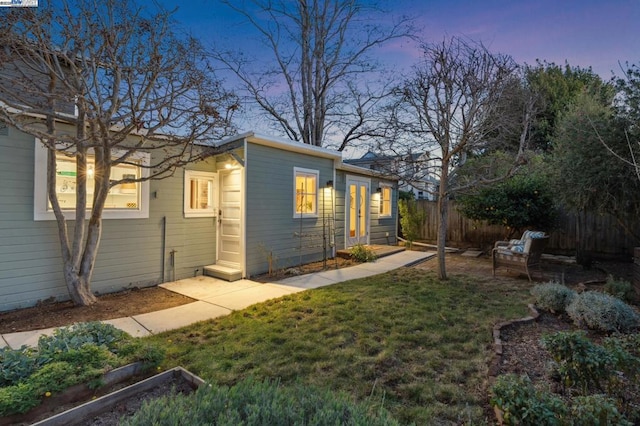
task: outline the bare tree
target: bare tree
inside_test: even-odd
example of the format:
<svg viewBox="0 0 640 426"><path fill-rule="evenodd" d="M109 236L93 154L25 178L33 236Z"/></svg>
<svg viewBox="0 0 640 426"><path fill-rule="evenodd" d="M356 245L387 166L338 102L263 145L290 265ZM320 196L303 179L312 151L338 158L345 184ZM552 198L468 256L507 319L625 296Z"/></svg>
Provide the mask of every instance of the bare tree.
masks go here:
<svg viewBox="0 0 640 426"><path fill-rule="evenodd" d="M488 138L502 123L496 119L495 109L501 105L500 100L505 94L517 68L510 57L491 53L481 44L454 37L437 44L424 45L424 60L414 68L413 74L399 91L399 102L392 116L392 125L405 137L422 146L422 151L430 152L437 165L437 175L439 179L438 198L438 221L437 244L439 275L440 279L446 279L445 252L447 225L448 201L453 188L450 180L452 173L465 162L468 154L485 146Z"/></svg>
<svg viewBox="0 0 640 426"><path fill-rule="evenodd" d="M203 60L203 49L195 39L176 35L170 13L160 9L148 10L126 0L86 1L67 0L42 4L36 9L14 9L0 25L0 121L35 137L48 149L47 172L47 195L56 219L62 255L64 276L72 300L81 306L96 302L90 284L101 236L103 211L110 189L117 185L164 178L172 175L176 168L201 158L204 152L195 143L206 143L221 136L229 127L229 115L236 107L235 97L223 91ZM63 209L56 193L57 158L61 155L76 159L76 194L74 215ZM137 175L112 176L111 170L118 165L132 165L144 169ZM94 187L88 192L89 162L94 159ZM150 160L147 165L134 160L139 152L148 153ZM68 229L68 220L73 221L72 232Z"/></svg>
<svg viewBox="0 0 640 426"><path fill-rule="evenodd" d="M272 61L266 61L261 57L254 63L248 59L246 52L214 53L214 58L221 62L239 78L250 100L261 109L277 129L293 140L316 146L323 146L328 136L336 137L338 150L343 150L351 141L378 135L379 120L372 118L379 112L382 101L389 93L389 84L379 83L378 64L371 57L371 52L388 42L408 37L412 31L409 19L403 18L388 27L372 23L373 15L381 16L378 9L365 2L357 0L253 0L240 4L234 1L222 1L245 19L258 31Z"/></svg>

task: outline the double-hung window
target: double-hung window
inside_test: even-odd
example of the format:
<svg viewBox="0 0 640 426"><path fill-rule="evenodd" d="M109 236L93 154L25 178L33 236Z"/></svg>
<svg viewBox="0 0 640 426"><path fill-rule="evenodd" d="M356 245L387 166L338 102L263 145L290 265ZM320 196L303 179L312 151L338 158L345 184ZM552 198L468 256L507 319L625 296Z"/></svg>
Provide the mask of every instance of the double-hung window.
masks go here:
<svg viewBox="0 0 640 426"><path fill-rule="evenodd" d="M383 218L384 217L391 217L392 213L391 214L392 198L392 188L388 186L381 186L380 198L379 213L379 217Z"/></svg>
<svg viewBox="0 0 640 426"><path fill-rule="evenodd" d="M147 169L139 166L149 166L151 156L147 153L138 152L129 157L128 164L122 164L114 165L111 169L110 179L125 182L111 187L107 196L103 212L103 219L149 218L149 181L138 181L149 175ZM77 179L76 158L59 152L56 156L56 196L65 215L69 213L69 219L75 214ZM36 140L35 157L34 194L34 220L51 220L55 219L52 207L47 195L47 156L48 150L40 142ZM87 158L86 184L87 212L91 207L93 201L95 165L94 155L89 151Z"/></svg>
<svg viewBox="0 0 640 426"><path fill-rule="evenodd" d="M216 216L217 209L216 202L217 175L216 173L185 170L184 199L184 214L185 218L196 217L211 217Z"/></svg>
<svg viewBox="0 0 640 426"><path fill-rule="evenodd" d="M316 170L294 167L294 185L295 189L294 198L294 217L318 217L318 192L319 172Z"/></svg>

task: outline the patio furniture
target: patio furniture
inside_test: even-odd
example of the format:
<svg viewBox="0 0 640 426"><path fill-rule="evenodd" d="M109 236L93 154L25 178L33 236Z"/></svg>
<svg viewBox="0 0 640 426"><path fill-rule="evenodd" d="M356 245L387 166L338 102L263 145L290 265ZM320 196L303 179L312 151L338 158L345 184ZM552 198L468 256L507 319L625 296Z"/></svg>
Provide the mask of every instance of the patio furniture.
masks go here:
<svg viewBox="0 0 640 426"><path fill-rule="evenodd" d="M542 253L547 243L549 238L544 232L538 231L525 231L520 240L500 241L496 242L492 251L493 269L493 276L495 276L495 270L501 267L527 274L529 281L532 281L531 272L532 268L537 268L542 276L540 261Z"/></svg>

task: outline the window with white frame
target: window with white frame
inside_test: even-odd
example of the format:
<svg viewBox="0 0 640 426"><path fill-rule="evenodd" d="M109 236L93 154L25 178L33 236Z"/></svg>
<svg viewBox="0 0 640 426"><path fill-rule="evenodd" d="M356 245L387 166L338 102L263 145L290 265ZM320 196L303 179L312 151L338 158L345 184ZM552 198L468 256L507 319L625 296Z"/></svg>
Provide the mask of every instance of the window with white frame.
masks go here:
<svg viewBox="0 0 640 426"><path fill-rule="evenodd" d="M149 214L149 181L143 182L126 182L112 187L108 193L103 212L103 219L147 218ZM77 176L76 159L61 153L56 153L56 194L61 207L64 213L68 212L70 217L74 214L76 201L76 182ZM34 220L51 220L55 219L52 207L47 194L47 149L36 140L34 187ZM110 176L110 180L137 180L147 176L149 171L136 165L149 165L151 156L147 153L136 153L127 160L134 164L119 164L112 167ZM87 157L87 201L88 211L93 201L95 163L93 154L89 153Z"/></svg>
<svg viewBox="0 0 640 426"><path fill-rule="evenodd" d="M391 217L392 213L391 214L392 198L392 189L390 186L386 186L382 185L381 188L380 196L379 213L379 217Z"/></svg>
<svg viewBox="0 0 640 426"><path fill-rule="evenodd" d="M185 170L184 191L184 214L185 218L196 217L211 217L216 216L217 210L216 203L217 173Z"/></svg>
<svg viewBox="0 0 640 426"><path fill-rule="evenodd" d="M317 217L318 213L318 192L319 172L315 170L294 167L294 186L295 190L294 197L294 217Z"/></svg>

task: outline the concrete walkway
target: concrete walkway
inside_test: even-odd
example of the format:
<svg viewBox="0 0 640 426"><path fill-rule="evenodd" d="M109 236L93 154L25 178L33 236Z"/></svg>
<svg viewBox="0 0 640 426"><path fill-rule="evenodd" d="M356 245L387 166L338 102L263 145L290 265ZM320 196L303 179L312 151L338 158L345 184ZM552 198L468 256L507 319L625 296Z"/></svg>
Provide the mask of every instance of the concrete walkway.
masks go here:
<svg viewBox="0 0 640 426"><path fill-rule="evenodd" d="M359 264L351 267L308 274L289 278L273 283L261 283L249 280L229 282L206 276L200 276L163 284L159 286L197 300L195 302L159 311L127 317L103 321L125 331L136 338L186 326L198 322L224 316L235 310L240 310L257 303L290 294L334 284L340 282L380 274L400 267L413 265L436 256L434 252L404 251L380 258L376 262ZM40 335L52 335L54 328L45 329L0 335L0 348L7 346L16 349L23 345L36 346Z"/></svg>

